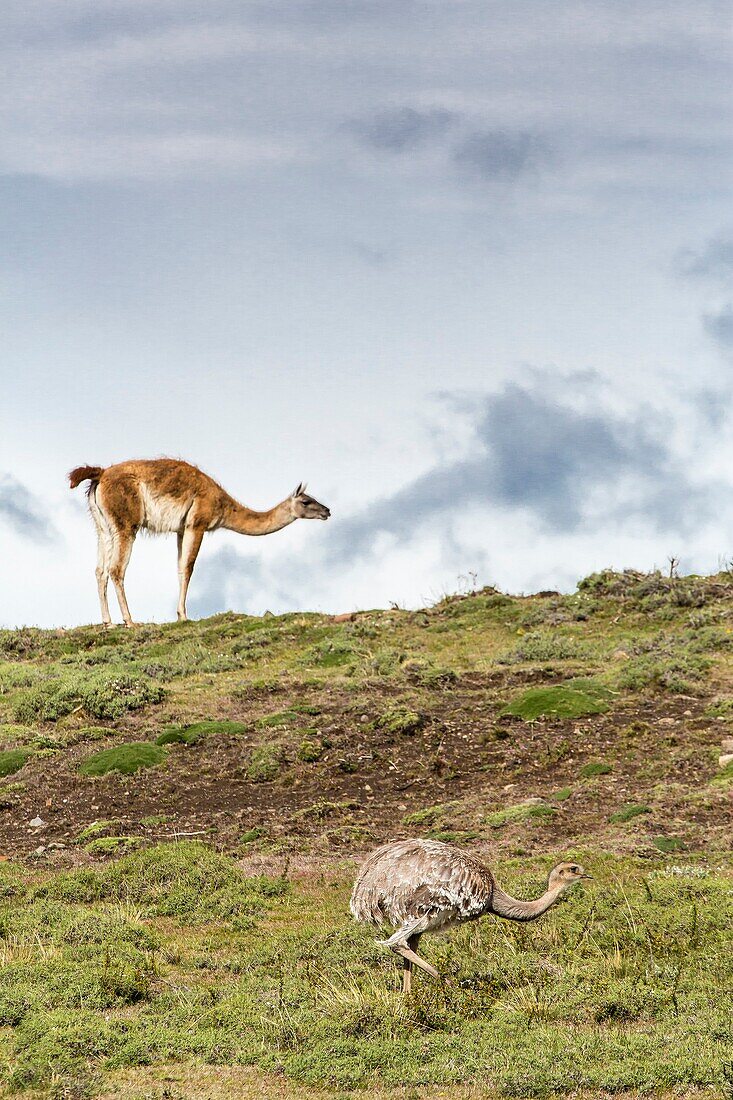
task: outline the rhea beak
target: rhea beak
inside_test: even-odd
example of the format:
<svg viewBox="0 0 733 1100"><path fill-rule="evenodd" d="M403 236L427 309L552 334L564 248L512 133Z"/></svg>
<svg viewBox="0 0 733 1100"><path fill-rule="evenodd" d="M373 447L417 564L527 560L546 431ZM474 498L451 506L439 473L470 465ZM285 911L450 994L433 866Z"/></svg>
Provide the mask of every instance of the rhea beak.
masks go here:
<svg viewBox="0 0 733 1100"><path fill-rule="evenodd" d="M582 879L589 880L593 880L593 876L591 874L585 873L581 876Z"/></svg>

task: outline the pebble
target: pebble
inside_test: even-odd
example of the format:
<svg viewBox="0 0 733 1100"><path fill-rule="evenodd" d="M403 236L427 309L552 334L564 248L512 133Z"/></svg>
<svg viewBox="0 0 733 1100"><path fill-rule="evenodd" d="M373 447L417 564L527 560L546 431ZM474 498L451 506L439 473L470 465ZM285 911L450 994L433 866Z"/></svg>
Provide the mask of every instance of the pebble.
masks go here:
<svg viewBox="0 0 733 1100"><path fill-rule="evenodd" d="M718 759L718 763L721 768L724 768L733 761L733 753L726 753L721 755Z"/></svg>
<svg viewBox="0 0 733 1100"><path fill-rule="evenodd" d="M721 748L723 753L733 753L733 738L724 738L721 743Z"/></svg>
<svg viewBox="0 0 733 1100"><path fill-rule="evenodd" d="M42 827L46 825L46 823L43 819L39 817L34 817L29 823L30 827L34 828L38 828Z"/></svg>

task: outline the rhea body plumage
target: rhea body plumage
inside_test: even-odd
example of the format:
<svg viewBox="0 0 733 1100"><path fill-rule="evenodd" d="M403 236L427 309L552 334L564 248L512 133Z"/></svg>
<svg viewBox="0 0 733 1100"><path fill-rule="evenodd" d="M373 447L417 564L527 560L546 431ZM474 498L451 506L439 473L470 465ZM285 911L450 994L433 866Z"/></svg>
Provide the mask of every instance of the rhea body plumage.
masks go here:
<svg viewBox="0 0 733 1100"><path fill-rule="evenodd" d="M591 878L578 863L560 862L549 874L547 889L540 898L529 902L513 898L499 887L490 869L473 855L439 841L412 839L387 843L370 855L359 872L351 895L350 910L356 921L392 926L397 931L382 943L403 958L403 991L410 992L413 963L434 977L441 977L436 969L417 954L420 937L426 933L491 914L511 920L523 922L535 920L551 907L564 892L578 881Z"/></svg>

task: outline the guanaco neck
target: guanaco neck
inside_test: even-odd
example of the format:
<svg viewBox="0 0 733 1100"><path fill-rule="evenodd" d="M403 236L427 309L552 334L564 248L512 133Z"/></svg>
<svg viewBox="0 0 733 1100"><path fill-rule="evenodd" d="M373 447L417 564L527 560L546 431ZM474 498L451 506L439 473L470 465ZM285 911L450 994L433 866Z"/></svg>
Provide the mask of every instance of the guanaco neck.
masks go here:
<svg viewBox="0 0 733 1100"><path fill-rule="evenodd" d="M521 922L527 922L536 919L549 909L563 892L564 885L549 889L539 898L533 901L525 901L513 898L495 884L492 893L489 911L504 918Z"/></svg>
<svg viewBox="0 0 733 1100"><path fill-rule="evenodd" d="M275 532L285 527L294 521L296 517L292 514L291 499L287 498L269 510L262 512L255 511L243 505L232 499L225 505L222 526L226 529L239 533L253 536L264 535Z"/></svg>

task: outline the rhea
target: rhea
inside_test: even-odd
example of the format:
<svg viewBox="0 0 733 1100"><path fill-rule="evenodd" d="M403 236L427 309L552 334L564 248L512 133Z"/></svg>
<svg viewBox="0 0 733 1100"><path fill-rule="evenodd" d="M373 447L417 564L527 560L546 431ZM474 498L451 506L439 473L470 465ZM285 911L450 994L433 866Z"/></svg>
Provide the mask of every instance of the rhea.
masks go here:
<svg viewBox="0 0 733 1100"><path fill-rule="evenodd" d="M221 528L248 535L258 536L276 532L298 519L329 519L329 509L307 494L302 483L286 498L267 511L256 511L236 501L214 480L195 466L181 460L162 458L151 460L132 460L107 467L83 466L75 468L69 475L71 489L88 480L87 496L98 539L97 582L102 621L105 626L111 625L107 593L109 577L113 582L125 626L134 626L125 594L124 579L136 535L141 529L153 534L177 533L179 593L177 615L179 620L187 619L186 598L194 567L205 533Z"/></svg>
<svg viewBox="0 0 733 1100"><path fill-rule="evenodd" d="M391 925L397 931L382 943L403 958L403 992L410 992L413 963L433 977L440 977L439 972L416 952L422 934L491 914L515 921L526 922L536 919L549 909L566 890L582 879L592 878L578 863L561 862L550 871L546 892L533 902L515 899L500 888L489 868L470 854L439 841L411 839L388 843L371 854L359 872L351 895L350 910L356 921Z"/></svg>

